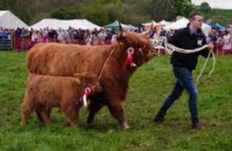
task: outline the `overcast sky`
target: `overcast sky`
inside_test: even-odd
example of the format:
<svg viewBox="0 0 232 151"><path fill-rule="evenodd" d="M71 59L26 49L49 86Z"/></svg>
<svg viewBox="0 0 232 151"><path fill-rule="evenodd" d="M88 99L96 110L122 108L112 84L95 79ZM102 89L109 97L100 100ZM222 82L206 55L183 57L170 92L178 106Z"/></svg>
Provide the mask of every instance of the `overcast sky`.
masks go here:
<svg viewBox="0 0 232 151"><path fill-rule="evenodd" d="M228 9L232 9L232 0L192 0L192 3L196 5L200 5L202 2L206 2L209 3L210 7L213 8Z"/></svg>

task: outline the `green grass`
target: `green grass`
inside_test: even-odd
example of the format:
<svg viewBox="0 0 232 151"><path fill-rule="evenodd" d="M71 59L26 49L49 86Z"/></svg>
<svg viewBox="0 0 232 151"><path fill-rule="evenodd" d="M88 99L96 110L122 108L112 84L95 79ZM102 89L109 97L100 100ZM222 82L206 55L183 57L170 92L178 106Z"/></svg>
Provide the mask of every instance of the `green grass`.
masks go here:
<svg viewBox="0 0 232 151"><path fill-rule="evenodd" d="M200 118L205 130L198 132L190 130L190 120L186 94L183 95L169 111L164 122L159 124L153 123L152 119L171 90L173 85L174 79L171 72L171 67L169 63L169 56L157 57L137 70L130 80L130 87L128 95L124 105L127 118L133 129L126 131L122 130L108 112L107 108L103 108L97 115L94 121L92 128L88 128L85 122L87 114L87 109L83 107L81 112L80 121L80 125L76 128L68 128L63 126L63 119L61 114L56 110L52 113L53 121L51 125L46 127L40 124L33 115L27 127L23 128L19 127L21 106L25 88L24 83L26 76L26 63L25 61L26 53L6 52L0 52L0 151L85 151L159 151L164 150L179 151L183 150L198 151L212 151L210 150L230 151L232 147L232 78L231 74L232 56L217 57L217 66L212 76L208 76L207 72L203 75L203 79L199 86L199 108ZM199 58L199 65L194 74L194 78L198 74L203 63L204 59ZM209 71L212 62L209 62L206 71Z"/></svg>

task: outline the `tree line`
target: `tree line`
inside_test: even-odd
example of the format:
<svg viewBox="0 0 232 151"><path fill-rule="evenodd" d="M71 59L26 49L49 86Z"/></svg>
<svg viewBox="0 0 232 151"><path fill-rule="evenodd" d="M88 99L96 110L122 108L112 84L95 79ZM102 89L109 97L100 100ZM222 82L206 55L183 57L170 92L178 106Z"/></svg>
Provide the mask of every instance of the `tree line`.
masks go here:
<svg viewBox="0 0 232 151"><path fill-rule="evenodd" d="M104 25L112 22L117 19L123 22L127 23L136 24L147 21L152 20L162 20L160 19L174 20L176 16L183 16L187 17L189 13L194 10L199 10L204 13L206 18L212 17L212 10L207 3L202 3L201 6L196 6L191 4L191 0L109 0L46 0L0 0L0 10L9 10L19 17L28 24L32 24L44 18L72 19L77 18L81 19L86 18L95 23L100 25Z"/></svg>

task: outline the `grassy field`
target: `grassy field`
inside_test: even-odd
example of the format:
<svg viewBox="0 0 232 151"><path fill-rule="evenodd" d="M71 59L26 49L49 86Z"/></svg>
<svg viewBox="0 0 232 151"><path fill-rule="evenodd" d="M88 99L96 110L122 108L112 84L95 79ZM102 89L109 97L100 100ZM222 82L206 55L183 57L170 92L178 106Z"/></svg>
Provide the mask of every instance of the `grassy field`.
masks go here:
<svg viewBox="0 0 232 151"><path fill-rule="evenodd" d="M231 151L232 147L232 70L232 56L218 57L215 72L209 77L205 71L203 79L199 86L199 104L200 119L204 126L204 130L197 132L190 129L190 117L187 102L187 96L185 93L169 111L164 122L156 125L152 120L165 98L171 90L174 80L169 62L169 56L157 57L137 70L130 80L130 87L128 95L124 105L127 118L133 129L126 131L122 130L108 112L107 108L103 108L97 115L94 121L92 128L87 128L86 121L87 109L83 107L81 113L80 125L76 128L68 128L63 126L63 119L61 114L56 109L52 114L53 122L50 126L46 127L40 124L34 115L26 128L21 128L19 124L20 120L21 105L25 89L24 82L26 78L26 63L25 61L26 53L6 52L0 52L0 147L0 151L99 151L160 151L164 150L179 151L183 150L198 151L212 151L216 150L225 151ZM194 78L198 74L203 63L204 59L199 58L199 65L194 74ZM210 71L212 62L209 62L206 71Z"/></svg>

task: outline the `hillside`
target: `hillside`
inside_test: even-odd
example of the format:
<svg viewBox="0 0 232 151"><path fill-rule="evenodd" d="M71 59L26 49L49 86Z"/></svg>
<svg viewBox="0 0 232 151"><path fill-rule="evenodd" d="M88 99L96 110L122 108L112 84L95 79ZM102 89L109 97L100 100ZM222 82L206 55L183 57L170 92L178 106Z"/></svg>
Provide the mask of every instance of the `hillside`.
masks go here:
<svg viewBox="0 0 232 151"><path fill-rule="evenodd" d="M223 24L232 24L232 9L230 10L217 9L215 10L214 10L212 15L211 15L214 20L217 21L221 22Z"/></svg>

